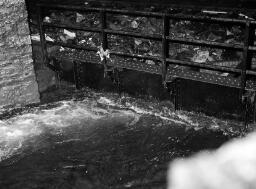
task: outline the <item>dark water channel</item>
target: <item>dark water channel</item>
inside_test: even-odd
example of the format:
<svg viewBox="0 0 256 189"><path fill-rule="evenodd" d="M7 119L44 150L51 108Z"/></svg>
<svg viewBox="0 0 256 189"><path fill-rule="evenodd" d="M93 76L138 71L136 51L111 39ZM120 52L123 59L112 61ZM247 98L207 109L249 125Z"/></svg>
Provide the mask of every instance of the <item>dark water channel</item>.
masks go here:
<svg viewBox="0 0 256 189"><path fill-rule="evenodd" d="M192 118L182 113L170 113L168 117L162 113L153 113L146 109L127 103L129 108L120 106L104 97L94 99L89 98L78 101L63 101L56 105L49 105L24 112L15 116L0 120L0 160L0 189L30 189L34 188L47 189L55 188L62 189L74 188L78 189L85 188L166 188L166 175L169 162L176 158L187 157L201 150L215 149L235 135L222 131L220 123L218 128L211 126L211 119L207 122L196 123ZM208 125L208 128L203 125Z"/></svg>

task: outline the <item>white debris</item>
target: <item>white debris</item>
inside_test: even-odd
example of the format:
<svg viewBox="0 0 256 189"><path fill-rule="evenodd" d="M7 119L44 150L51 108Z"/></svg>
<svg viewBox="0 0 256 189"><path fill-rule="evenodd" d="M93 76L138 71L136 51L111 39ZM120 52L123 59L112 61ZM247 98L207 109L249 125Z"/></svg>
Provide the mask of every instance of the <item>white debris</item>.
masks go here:
<svg viewBox="0 0 256 189"><path fill-rule="evenodd" d="M131 27L135 29L138 28L139 25L137 21L134 20L131 24Z"/></svg>
<svg viewBox="0 0 256 189"><path fill-rule="evenodd" d="M60 52L66 51L65 50L65 48L64 47L60 47Z"/></svg>
<svg viewBox="0 0 256 189"><path fill-rule="evenodd" d="M135 43L138 47L141 43L142 45L142 40L140 39L135 39Z"/></svg>
<svg viewBox="0 0 256 189"><path fill-rule="evenodd" d="M67 35L70 39L74 39L76 37L76 33L74 32L69 31L65 29L64 29L63 33Z"/></svg>
<svg viewBox="0 0 256 189"><path fill-rule="evenodd" d="M43 22L50 23L52 22L50 17L46 16L43 20Z"/></svg>
<svg viewBox="0 0 256 189"><path fill-rule="evenodd" d="M226 77L230 74L228 73L224 73L220 74L220 76Z"/></svg>
<svg viewBox="0 0 256 189"><path fill-rule="evenodd" d="M67 40L66 37L65 38L62 34L59 38L60 38L62 42L66 43Z"/></svg>
<svg viewBox="0 0 256 189"><path fill-rule="evenodd" d="M206 10L201 11L204 13L211 14L227 14L227 12L223 11L218 11Z"/></svg>
<svg viewBox="0 0 256 189"><path fill-rule="evenodd" d="M82 22L85 18L82 14L76 13L76 22L78 23Z"/></svg>
<svg viewBox="0 0 256 189"><path fill-rule="evenodd" d="M150 65L155 65L155 62L152 60L146 60L146 63Z"/></svg>
<svg viewBox="0 0 256 189"><path fill-rule="evenodd" d="M192 58L193 63L194 62L201 63L205 63L209 58L209 51L202 51L201 50L197 51L197 55L196 53Z"/></svg>
<svg viewBox="0 0 256 189"><path fill-rule="evenodd" d="M239 12L239 16L240 16L246 19L255 20L252 18L247 16L247 15L240 13Z"/></svg>
<svg viewBox="0 0 256 189"><path fill-rule="evenodd" d="M40 41L40 35L38 34L32 34L31 36L31 40L36 41ZM53 39L47 35L45 33L45 37L46 41L54 42L54 39Z"/></svg>
<svg viewBox="0 0 256 189"><path fill-rule="evenodd" d="M234 35L231 31L227 30L226 34L228 35L226 36Z"/></svg>
<svg viewBox="0 0 256 189"><path fill-rule="evenodd" d="M84 40L82 40L77 43L82 44L86 43L86 40L82 39Z"/></svg>
<svg viewBox="0 0 256 189"><path fill-rule="evenodd" d="M101 57L100 58L102 62L104 60L104 58L108 58L109 60L110 56L110 53L108 49L104 51L105 50L101 47L103 46L100 46L98 52L97 50L97 54Z"/></svg>
<svg viewBox="0 0 256 189"><path fill-rule="evenodd" d="M40 41L40 35L38 34L32 34L31 36L31 40L36 41Z"/></svg>
<svg viewBox="0 0 256 189"><path fill-rule="evenodd" d="M54 42L54 39L53 39L47 35L45 33L45 37L46 41Z"/></svg>

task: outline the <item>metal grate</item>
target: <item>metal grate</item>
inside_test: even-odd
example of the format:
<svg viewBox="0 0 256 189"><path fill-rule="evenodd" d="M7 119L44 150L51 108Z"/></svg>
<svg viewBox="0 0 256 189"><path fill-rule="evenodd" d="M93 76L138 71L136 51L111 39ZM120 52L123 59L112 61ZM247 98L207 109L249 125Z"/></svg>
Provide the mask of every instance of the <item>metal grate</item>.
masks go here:
<svg viewBox="0 0 256 189"><path fill-rule="evenodd" d="M256 51L253 45L254 32L256 21L224 18L218 18L203 16L191 16L170 14L166 13L133 11L104 8L93 8L59 5L52 5L38 4L41 40L41 44L44 49L44 54L46 62L50 57L47 56L46 45L48 44L61 46L83 51L69 53L65 52L60 52L54 56L57 58L61 58L79 61L103 64L105 67L108 66L118 67L147 72L155 74L161 74L163 78L163 82L168 82L172 80L171 77L183 78L206 82L233 87L240 88L242 93L246 90L255 90L255 85L253 80L247 81L247 75L256 75L256 72L248 69L251 62L251 56L248 54ZM127 54L120 52L110 52L111 55L117 57L122 57L124 58L116 58L121 61L116 61L112 62L105 59L101 62L99 58L96 54L97 49L93 49L82 47L78 45L70 45L63 43L46 42L44 33L46 27L55 28L64 28L76 30L80 30L90 32L96 32L101 34L102 46L105 51L108 45L107 34L118 35L162 41L162 57L157 58L148 56L140 56L132 54ZM169 37L170 19L181 20L188 20L198 22L205 22L236 25L242 25L245 29L246 36L243 44L236 45L198 40L175 38ZM193 45L204 46L214 48L237 50L243 52L243 65L241 69L203 64L199 64L194 62L190 62L168 59L168 42L175 43ZM115 31L107 29L106 25L107 21L106 13L150 17L163 19L163 31L162 35L143 35L139 33L122 31ZM101 16L101 28L88 28L77 25L43 23L42 16L42 9L50 9L76 11L93 12L98 12ZM240 78L228 77L224 77L193 71L186 71L179 69L174 69L168 68L171 65L180 65L188 67L197 67L209 70L219 71L239 74ZM139 61L127 61L124 57L143 58L146 59L161 60L161 66L143 64Z"/></svg>
<svg viewBox="0 0 256 189"><path fill-rule="evenodd" d="M173 77L178 78L180 78L192 80L199 81L207 83L215 84L224 86L237 88L241 88L241 79L232 77L233 76L222 76L206 73L199 72L197 71L187 70L176 68L170 68L169 66L167 73L167 81L170 81L170 83L173 79ZM247 80L245 89L248 90L254 90L256 89L255 82L251 80Z"/></svg>
<svg viewBox="0 0 256 189"><path fill-rule="evenodd" d="M107 66L117 67L146 72L154 74L158 74L162 75L163 83L167 83L173 81L173 78L182 78L232 87L239 88L241 91L241 98L246 90L256 90L256 82L253 80L248 80L248 77L256 76L256 71L251 70L249 69L252 61L251 53L256 52L256 48L253 43L255 33L256 21L204 16L196 16L154 12L124 10L105 8L94 8L65 5L60 5L38 4L38 11L39 15L38 20L40 32L41 42L46 63L50 58L47 53L47 45L57 45L74 49L76 50L72 52L63 51L52 56L59 59L67 59L85 62L102 64L107 70ZM161 57L143 56L132 54L128 54L120 52L110 52L111 57L116 57L117 61L107 60L105 56L103 61L96 55L97 49L84 47L77 45L71 45L63 43L50 42L46 42L45 37L45 28L62 28L100 33L103 49L107 51L108 45L108 35L119 35L153 40L162 42L162 50ZM195 22L212 23L218 23L224 25L241 25L245 30L245 38L242 44L228 44L217 42L212 42L192 39L174 38L169 36L170 20L186 20ZM234 68L205 64L201 64L193 62L169 59L168 50L168 43L174 43L192 45L203 46L212 48L229 49L243 52L242 64L242 68ZM148 17L162 19L162 23L163 31L161 35L152 35L133 32L121 31L116 31L107 29L107 14L114 14L138 16ZM100 14L101 18L101 23L99 28L92 28L84 27L78 24L74 25L70 24L44 23L42 17L43 9L76 11L85 12L96 12ZM195 67L207 70L234 73L238 75L236 78L231 76L225 77L209 73L205 73L198 71L194 71L190 69ZM146 59L153 60L161 63L156 65L149 65L142 61L138 61L137 59ZM177 66L186 66L189 69L178 69L173 67ZM132 60L128 58L134 58L137 60Z"/></svg>

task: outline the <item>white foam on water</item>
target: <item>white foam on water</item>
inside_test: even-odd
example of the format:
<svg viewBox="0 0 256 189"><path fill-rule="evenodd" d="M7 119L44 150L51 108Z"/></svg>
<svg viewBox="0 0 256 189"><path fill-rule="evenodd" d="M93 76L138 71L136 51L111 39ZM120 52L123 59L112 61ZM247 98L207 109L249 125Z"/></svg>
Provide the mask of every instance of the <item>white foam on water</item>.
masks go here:
<svg viewBox="0 0 256 189"><path fill-rule="evenodd" d="M198 127L199 125L199 123L195 122L192 121L188 116L183 114L180 112L171 112L168 116L164 115L160 112L156 112L139 107L136 106L126 102L125 107L126 107L132 110L138 114L145 115L151 115L157 117L161 118L160 119L172 122L176 124L183 125L189 125L194 127ZM124 107L123 105L120 105L105 97L100 97L100 98L98 101L99 103L111 106L115 106Z"/></svg>
<svg viewBox="0 0 256 189"><path fill-rule="evenodd" d="M196 122L196 123L191 120L187 115L181 114L180 112L176 114L178 117L180 119L184 121L190 125L195 127L199 127L199 123Z"/></svg>
<svg viewBox="0 0 256 189"><path fill-rule="evenodd" d="M91 98L87 98L81 101L76 101L72 100L59 102L57 107L49 109L37 108L33 113L26 113L4 120L0 121L0 161L1 161L11 156L23 147L25 141L29 140L30 138L38 136L50 129L50 132L54 132L54 135L61 134L63 128L78 125L87 125L83 123L89 123L93 120L104 119L116 119L122 120L122 123L127 123L128 127L137 123L142 115L147 115L154 116L161 119L178 125L198 127L199 123L194 123L188 116L184 115L180 112L175 113L171 111L167 114L162 112L151 109L142 108L127 102L125 106L115 102L112 100L105 97L100 97L97 101ZM69 142L74 139L66 139L68 140L63 142ZM105 105L102 108L99 104Z"/></svg>
<svg viewBox="0 0 256 189"><path fill-rule="evenodd" d="M15 153L21 148L25 141L32 137L38 136L46 131L47 128L51 128L56 134L63 128L71 126L78 125L87 121L100 119L104 117L117 117L126 116L134 118L132 124L138 120L138 118L133 111L118 111L111 109L105 109L94 106L98 103L95 103L92 99L90 100L86 99L82 101L65 101L61 102L59 106L51 109L37 110L33 113L27 113L13 117L9 119L0 121L0 161L1 161L9 157Z"/></svg>

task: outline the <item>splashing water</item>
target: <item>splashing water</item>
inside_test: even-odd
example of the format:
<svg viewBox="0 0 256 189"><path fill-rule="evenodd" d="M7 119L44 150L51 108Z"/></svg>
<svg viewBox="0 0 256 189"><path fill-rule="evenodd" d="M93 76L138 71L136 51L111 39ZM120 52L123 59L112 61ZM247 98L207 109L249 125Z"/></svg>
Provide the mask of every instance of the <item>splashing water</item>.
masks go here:
<svg viewBox="0 0 256 189"><path fill-rule="evenodd" d="M76 125L80 125L83 123L94 122L92 121L104 118L104 117L113 118L117 117L124 120L130 121L132 122L128 124L134 124L138 120L138 116L134 112L128 111L109 109L111 108L106 109L98 107L96 102L88 99L81 101L64 101L60 102L58 106L54 108L50 109L36 109L34 113L28 113L11 118L6 120L0 121L0 161L1 161L9 157L21 149L25 141L33 137L41 135L45 132L50 130L56 134L60 133L63 128L68 127Z"/></svg>
<svg viewBox="0 0 256 189"><path fill-rule="evenodd" d="M85 97L81 100L68 100L27 109L18 115L3 119L0 122L0 188L35 188L35 186L45 188L113 188L122 188L145 184L152 185L148 182L157 182L165 188L165 181L166 163L177 157L183 157L202 149L217 147L229 138L221 132L215 131L223 126L223 121L209 117L203 121L199 119L201 115L183 112L174 112L171 108L165 107L156 102L150 102L128 97L123 101L112 94L93 93L90 97ZM200 130L206 127L211 130Z"/></svg>
<svg viewBox="0 0 256 189"><path fill-rule="evenodd" d="M136 104L127 102L125 105L121 104L106 97L101 97L97 99L85 98L80 101L73 100L67 101L62 101L55 105L55 107L49 109L42 107L35 108L32 113L26 113L4 120L0 121L0 161L8 158L22 149L26 141L34 137L39 136L49 131L53 134L61 134L63 129L72 126L83 125L86 127L89 123L93 123L93 121L107 118L108 119L116 119L121 120L123 124L133 125L137 123L141 115L147 115L156 117L164 121L170 122L178 125L182 125L188 127L199 128L199 129L205 125L200 125L197 120L192 121L190 117L181 112L175 112L169 111L167 114L162 112L136 106ZM214 125L216 130L216 120L212 119Z"/></svg>

